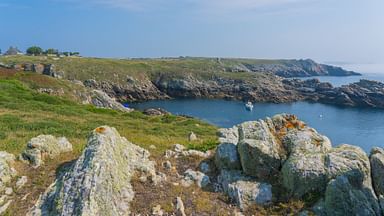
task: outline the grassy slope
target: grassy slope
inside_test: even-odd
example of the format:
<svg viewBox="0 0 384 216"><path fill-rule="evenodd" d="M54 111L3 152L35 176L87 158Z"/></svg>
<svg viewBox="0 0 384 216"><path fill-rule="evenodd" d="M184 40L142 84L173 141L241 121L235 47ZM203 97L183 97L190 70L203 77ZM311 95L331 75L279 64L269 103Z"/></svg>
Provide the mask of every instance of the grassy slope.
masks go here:
<svg viewBox="0 0 384 216"><path fill-rule="evenodd" d="M197 120L174 116L152 117L146 116L139 112L128 113L124 113L103 109L98 109L92 106L80 105L73 101L57 97L37 93L28 87L21 81L14 79L14 77L5 79L4 77L0 79L0 150L4 150L16 154L20 153L29 139L40 134L52 134L58 136L66 136L74 145L76 154L80 153L84 147L88 132L98 126L103 125L109 125L117 128L123 136L126 136L129 140L142 146L147 147L152 144L156 146L159 153L174 143L188 144L197 146L200 144L210 144L214 143L216 138L215 133L216 128L212 126ZM194 143L188 143L187 136L190 131L194 131L202 139ZM27 78L24 76L18 76L22 80ZM56 85L60 85L60 83L54 83L49 86ZM54 78L48 80L55 82Z"/></svg>

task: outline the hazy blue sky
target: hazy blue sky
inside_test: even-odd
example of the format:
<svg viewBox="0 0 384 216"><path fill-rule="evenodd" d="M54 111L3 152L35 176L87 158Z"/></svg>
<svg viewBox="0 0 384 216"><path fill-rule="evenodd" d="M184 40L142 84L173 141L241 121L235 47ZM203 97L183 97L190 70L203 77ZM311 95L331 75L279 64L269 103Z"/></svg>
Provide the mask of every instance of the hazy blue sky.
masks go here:
<svg viewBox="0 0 384 216"><path fill-rule="evenodd" d="M336 61L359 63L384 63L384 0L0 0L0 46L3 50L12 44L22 49L35 44L46 48L53 47L63 50L76 50L87 56L124 57L197 56L247 57L264 58L312 58L321 62Z"/></svg>

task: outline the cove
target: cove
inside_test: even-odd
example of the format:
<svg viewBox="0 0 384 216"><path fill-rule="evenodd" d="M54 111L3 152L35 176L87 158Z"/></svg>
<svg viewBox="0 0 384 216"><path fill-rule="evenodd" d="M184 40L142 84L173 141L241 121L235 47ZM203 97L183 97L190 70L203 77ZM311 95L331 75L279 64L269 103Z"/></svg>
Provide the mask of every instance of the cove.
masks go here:
<svg viewBox="0 0 384 216"><path fill-rule="evenodd" d="M216 100L208 99L176 99L174 100L159 100L130 104L130 107L141 110L149 108L162 108L176 115L186 115L198 118L220 127L231 127L242 122L262 119L281 113L295 114L302 120L322 134L330 138L334 147L345 143L359 146L367 152L369 152L373 146L384 147L384 110L363 108L350 108L327 105L317 103L299 102L287 104L255 103L253 111L247 111L243 102L239 101Z"/></svg>

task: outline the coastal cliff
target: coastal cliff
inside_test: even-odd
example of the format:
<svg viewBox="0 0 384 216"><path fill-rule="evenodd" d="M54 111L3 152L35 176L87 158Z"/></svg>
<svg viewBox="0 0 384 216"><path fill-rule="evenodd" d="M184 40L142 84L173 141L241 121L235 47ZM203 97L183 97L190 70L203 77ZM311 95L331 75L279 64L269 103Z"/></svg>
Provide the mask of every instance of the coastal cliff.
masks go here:
<svg viewBox="0 0 384 216"><path fill-rule="evenodd" d="M318 81L302 81L295 79L285 79L280 77L325 75L344 76L358 74L332 66L318 64L311 60L258 60L236 59L185 58L165 59L145 59L125 60L81 58L60 58L56 59L31 57L12 57L8 58L2 57L0 61L4 61L1 67L14 68L6 70L30 72L69 81L78 84L76 92L69 90L70 94L82 101L100 106L123 108L113 101L124 102L132 102L159 99L184 98L218 98L258 102L286 103L305 100L345 106L368 107L384 108L382 101L384 85L378 82L364 81L336 88L327 83L322 83ZM50 94L61 94L57 91L49 88L38 88L37 90ZM62 93L68 93L68 89Z"/></svg>

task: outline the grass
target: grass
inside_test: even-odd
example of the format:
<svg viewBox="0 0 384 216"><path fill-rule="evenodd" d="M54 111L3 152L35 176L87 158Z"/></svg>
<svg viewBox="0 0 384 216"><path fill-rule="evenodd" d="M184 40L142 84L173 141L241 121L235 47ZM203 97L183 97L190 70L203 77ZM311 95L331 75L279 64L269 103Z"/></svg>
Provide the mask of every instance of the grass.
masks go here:
<svg viewBox="0 0 384 216"><path fill-rule="evenodd" d="M51 134L57 136L65 136L73 143L76 155L81 153L85 146L88 133L93 129L101 125L108 125L117 128L118 131L129 140L144 147L149 147L151 144L156 146L155 154L160 154L173 144L178 143L186 145L191 145L197 148L207 144L212 148L216 138L216 128L213 126L198 120L182 117L169 115L161 116L147 116L139 112L126 113L105 109L101 109L88 105L80 105L73 101L58 97L37 93L18 80L14 80L0 79L0 150L7 151L14 154L18 154L24 149L27 142L31 138L40 134ZM188 134L192 131L198 135L199 140L194 142L188 142Z"/></svg>

